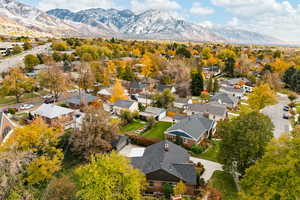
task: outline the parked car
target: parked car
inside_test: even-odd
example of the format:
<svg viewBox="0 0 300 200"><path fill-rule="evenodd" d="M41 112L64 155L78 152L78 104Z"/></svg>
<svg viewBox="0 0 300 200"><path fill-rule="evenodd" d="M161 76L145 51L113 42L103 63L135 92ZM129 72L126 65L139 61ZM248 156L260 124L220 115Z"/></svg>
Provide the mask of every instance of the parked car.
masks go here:
<svg viewBox="0 0 300 200"><path fill-rule="evenodd" d="M45 99L53 98L53 95L46 95L41 98Z"/></svg>
<svg viewBox="0 0 300 200"><path fill-rule="evenodd" d="M35 106L32 104L24 104L20 106L20 110L27 110L32 108Z"/></svg>
<svg viewBox="0 0 300 200"><path fill-rule="evenodd" d="M289 111L290 109L290 107L288 106L284 106L283 109L285 111Z"/></svg>
<svg viewBox="0 0 300 200"><path fill-rule="evenodd" d="M283 113L283 119L289 119L289 114L285 113L284 115Z"/></svg>
<svg viewBox="0 0 300 200"><path fill-rule="evenodd" d="M46 104L51 104L55 102L55 98L53 97L51 98L45 99L44 102Z"/></svg>

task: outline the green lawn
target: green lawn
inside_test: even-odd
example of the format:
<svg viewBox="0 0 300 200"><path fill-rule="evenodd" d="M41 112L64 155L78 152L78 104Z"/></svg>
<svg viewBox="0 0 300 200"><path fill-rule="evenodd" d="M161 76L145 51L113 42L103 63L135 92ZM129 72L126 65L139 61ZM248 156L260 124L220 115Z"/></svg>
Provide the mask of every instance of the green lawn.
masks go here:
<svg viewBox="0 0 300 200"><path fill-rule="evenodd" d="M300 115L300 104L297 104L296 107L297 113L299 113Z"/></svg>
<svg viewBox="0 0 300 200"><path fill-rule="evenodd" d="M145 126L146 124L139 120L138 120L136 121L135 121L122 127L121 126L121 131L122 133L131 132L135 131Z"/></svg>
<svg viewBox="0 0 300 200"><path fill-rule="evenodd" d="M237 192L238 192L233 177L229 174L225 172L221 171L215 171L212 177L209 181L208 185L219 190L222 194L222 199L225 200L234 200L238 199Z"/></svg>
<svg viewBox="0 0 300 200"><path fill-rule="evenodd" d="M143 136L154 139L159 139L163 140L164 138L164 132L173 124L169 122L158 122L153 126L154 127L144 133Z"/></svg>
<svg viewBox="0 0 300 200"><path fill-rule="evenodd" d="M210 147L204 152L198 155L192 155L203 159L204 159L216 162L220 162L218 160L218 155L220 151L220 143L221 141L212 140L212 143Z"/></svg>

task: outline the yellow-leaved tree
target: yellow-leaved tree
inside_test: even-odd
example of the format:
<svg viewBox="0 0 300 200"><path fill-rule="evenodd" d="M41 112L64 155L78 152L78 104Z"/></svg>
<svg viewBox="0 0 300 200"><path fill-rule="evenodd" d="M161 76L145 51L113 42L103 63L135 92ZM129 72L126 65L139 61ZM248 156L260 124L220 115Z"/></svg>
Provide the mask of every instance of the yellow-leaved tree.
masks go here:
<svg viewBox="0 0 300 200"><path fill-rule="evenodd" d="M148 53L144 54L144 55L142 59L142 62L143 66L141 70L141 74L145 76L145 77L149 77L154 73L155 69L154 63L153 62L151 58L151 55Z"/></svg>
<svg viewBox="0 0 300 200"><path fill-rule="evenodd" d="M272 62L272 68L273 66L274 70L280 74L281 74L289 68L290 66L288 63L281 59L277 58L273 64Z"/></svg>
<svg viewBox="0 0 300 200"><path fill-rule="evenodd" d="M260 110L269 105L272 105L277 103L276 95L274 91L272 90L268 84L263 84L259 86L254 88L253 92L249 95L248 102L251 108L255 110Z"/></svg>
<svg viewBox="0 0 300 200"><path fill-rule="evenodd" d="M177 183L173 190L175 196L181 195L185 194L185 193L187 189L185 184L181 181Z"/></svg>
<svg viewBox="0 0 300 200"><path fill-rule="evenodd" d="M112 95L110 100L113 104L114 103L119 100L127 100L128 98L125 93L125 90L122 85L120 80L118 79L116 79L114 86L112 90Z"/></svg>

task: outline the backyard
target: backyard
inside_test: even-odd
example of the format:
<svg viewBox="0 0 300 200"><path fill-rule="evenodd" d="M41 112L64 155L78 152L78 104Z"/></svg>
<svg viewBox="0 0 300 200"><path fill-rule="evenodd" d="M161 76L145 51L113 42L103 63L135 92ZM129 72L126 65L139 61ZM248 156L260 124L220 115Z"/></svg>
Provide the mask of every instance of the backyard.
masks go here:
<svg viewBox="0 0 300 200"><path fill-rule="evenodd" d="M222 141L218 140L212 140L211 144L206 151L203 152L199 154L192 153L193 156L207 160L213 161L215 162L219 162L218 157L218 155L220 151L220 142Z"/></svg>
<svg viewBox="0 0 300 200"><path fill-rule="evenodd" d="M148 138L155 139L159 139L163 140L164 138L164 133L170 126L171 128L172 123L168 122L158 122L149 130L147 131L142 135Z"/></svg>
<svg viewBox="0 0 300 200"><path fill-rule="evenodd" d="M133 132L138 130L139 129L143 128L146 124L147 123L140 120L137 120L133 122L126 125L121 128L121 132L124 133Z"/></svg>
<svg viewBox="0 0 300 200"><path fill-rule="evenodd" d="M238 199L237 193L238 193L236 185L232 176L228 173L221 171L215 171L212 177L209 181L208 185L216 189L221 192L223 200L234 200Z"/></svg>

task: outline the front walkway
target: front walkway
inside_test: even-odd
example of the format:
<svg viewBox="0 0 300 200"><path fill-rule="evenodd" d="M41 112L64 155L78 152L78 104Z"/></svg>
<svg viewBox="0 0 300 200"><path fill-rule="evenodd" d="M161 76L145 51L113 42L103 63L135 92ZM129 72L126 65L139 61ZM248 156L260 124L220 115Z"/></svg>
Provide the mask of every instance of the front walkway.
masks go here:
<svg viewBox="0 0 300 200"><path fill-rule="evenodd" d="M202 178L207 182L212 176L215 171L223 171L222 165L219 163L218 163L211 161L198 158L194 157L190 157L190 160L196 164L200 162L204 167L205 170L201 177Z"/></svg>

